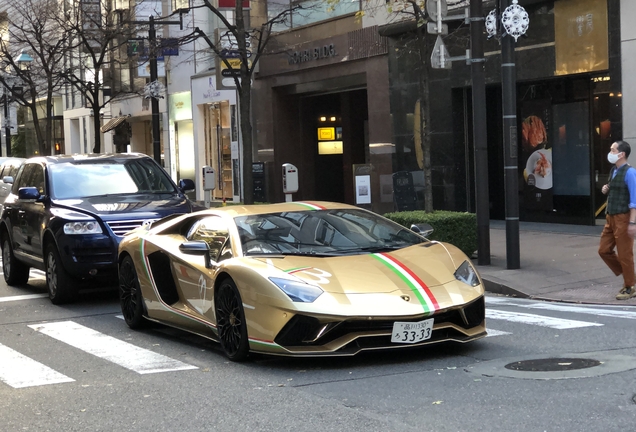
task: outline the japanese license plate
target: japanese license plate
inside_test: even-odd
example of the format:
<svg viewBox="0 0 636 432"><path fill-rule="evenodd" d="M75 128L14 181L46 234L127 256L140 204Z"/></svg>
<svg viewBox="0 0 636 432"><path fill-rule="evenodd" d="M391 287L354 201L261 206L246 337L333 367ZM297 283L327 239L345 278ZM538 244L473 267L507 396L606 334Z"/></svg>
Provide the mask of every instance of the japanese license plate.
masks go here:
<svg viewBox="0 0 636 432"><path fill-rule="evenodd" d="M431 338L432 334L434 318L432 318L418 322L395 322L393 328L391 342L409 344L420 342Z"/></svg>

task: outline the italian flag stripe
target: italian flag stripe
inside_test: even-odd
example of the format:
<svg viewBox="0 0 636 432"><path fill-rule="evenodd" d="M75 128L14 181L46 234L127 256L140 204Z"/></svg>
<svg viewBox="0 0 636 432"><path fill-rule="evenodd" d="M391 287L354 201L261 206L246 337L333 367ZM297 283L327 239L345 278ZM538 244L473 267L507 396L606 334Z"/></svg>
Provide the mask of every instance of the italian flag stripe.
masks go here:
<svg viewBox="0 0 636 432"><path fill-rule="evenodd" d="M295 204L297 204L309 209L314 210L325 210L326 208L322 206L317 205L309 202L295 202Z"/></svg>
<svg viewBox="0 0 636 432"><path fill-rule="evenodd" d="M285 272L289 274L296 273L294 272L299 272L305 270L311 269L311 267L296 267L298 268L293 268L285 270L282 270Z"/></svg>
<svg viewBox="0 0 636 432"><path fill-rule="evenodd" d="M385 253L378 253L370 255L373 257L383 263L405 282L413 292L420 302L425 312L430 314L439 309L439 305L433 294L424 282L401 262Z"/></svg>

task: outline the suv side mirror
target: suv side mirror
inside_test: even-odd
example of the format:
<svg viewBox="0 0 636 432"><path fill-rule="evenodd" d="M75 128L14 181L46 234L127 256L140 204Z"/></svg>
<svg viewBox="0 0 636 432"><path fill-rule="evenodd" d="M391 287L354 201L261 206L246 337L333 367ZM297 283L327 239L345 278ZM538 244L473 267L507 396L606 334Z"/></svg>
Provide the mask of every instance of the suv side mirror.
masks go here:
<svg viewBox="0 0 636 432"><path fill-rule="evenodd" d="M14 182L14 180L12 176L4 176L2 180L5 184L13 184Z"/></svg>
<svg viewBox="0 0 636 432"><path fill-rule="evenodd" d="M178 186L179 188L182 193L190 192L195 190L195 185L193 180L189 179L181 179Z"/></svg>
<svg viewBox="0 0 636 432"><path fill-rule="evenodd" d="M36 201L40 199L41 195L36 187L23 187L18 190L18 199L23 200L34 200Z"/></svg>

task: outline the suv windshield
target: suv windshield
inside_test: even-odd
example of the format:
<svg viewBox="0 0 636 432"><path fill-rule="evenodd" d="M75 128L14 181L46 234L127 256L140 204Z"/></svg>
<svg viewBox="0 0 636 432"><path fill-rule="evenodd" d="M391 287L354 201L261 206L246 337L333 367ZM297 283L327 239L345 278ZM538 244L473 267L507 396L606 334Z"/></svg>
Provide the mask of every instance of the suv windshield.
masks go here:
<svg viewBox="0 0 636 432"><path fill-rule="evenodd" d="M425 239L398 224L380 217L372 212L354 209L287 212L236 217L235 221L239 232L244 255L271 254L287 254L332 256L393 250L425 242Z"/></svg>
<svg viewBox="0 0 636 432"><path fill-rule="evenodd" d="M57 199L83 198L93 196L144 193L177 193L174 185L163 169L151 160L140 160L116 161L99 161L87 163L66 163L52 164L48 166L51 176L52 196Z"/></svg>

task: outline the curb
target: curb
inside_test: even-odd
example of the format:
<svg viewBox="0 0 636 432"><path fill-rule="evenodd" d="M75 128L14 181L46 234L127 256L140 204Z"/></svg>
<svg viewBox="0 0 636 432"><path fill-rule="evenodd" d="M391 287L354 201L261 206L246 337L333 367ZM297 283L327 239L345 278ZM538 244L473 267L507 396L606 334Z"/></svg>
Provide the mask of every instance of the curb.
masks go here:
<svg viewBox="0 0 636 432"><path fill-rule="evenodd" d="M486 292L497 294L505 295L520 298L529 298L531 297L527 294L500 283L481 277L484 284L484 288Z"/></svg>

